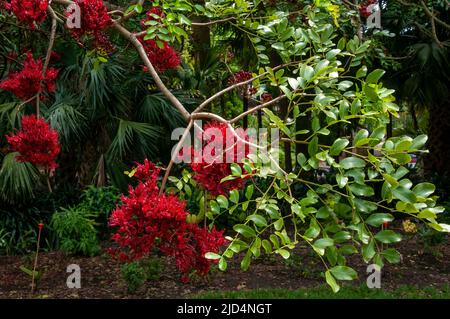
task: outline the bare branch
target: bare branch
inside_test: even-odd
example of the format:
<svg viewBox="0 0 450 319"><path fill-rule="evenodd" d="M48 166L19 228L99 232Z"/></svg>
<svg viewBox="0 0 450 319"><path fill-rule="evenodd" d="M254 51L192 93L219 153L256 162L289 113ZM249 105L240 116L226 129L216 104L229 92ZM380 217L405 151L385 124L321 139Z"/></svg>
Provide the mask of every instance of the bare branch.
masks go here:
<svg viewBox="0 0 450 319"><path fill-rule="evenodd" d="M168 165L163 178L160 190L160 195L164 192L165 186L166 184L175 160L175 158L178 154L184 142L189 135L190 129L192 128L194 120L190 120L188 125L183 133L183 134L174 151L171 157L171 159Z"/></svg>
<svg viewBox="0 0 450 319"><path fill-rule="evenodd" d="M238 83L237 83L226 88L210 97L202 103L195 109L193 113L197 113L199 112L205 107L210 104L210 103L224 94L237 88L243 86L263 77L270 73L269 72L265 72L255 77L245 81ZM275 71L282 68L298 63L299 62L292 62L285 64L274 67L272 70Z"/></svg>
<svg viewBox="0 0 450 319"><path fill-rule="evenodd" d="M230 119L229 123L233 123L232 124L237 122L246 116L254 112L272 105L280 101L285 98L287 97L284 94L279 96L276 98L272 99L272 100L254 107L242 113L231 120Z"/></svg>

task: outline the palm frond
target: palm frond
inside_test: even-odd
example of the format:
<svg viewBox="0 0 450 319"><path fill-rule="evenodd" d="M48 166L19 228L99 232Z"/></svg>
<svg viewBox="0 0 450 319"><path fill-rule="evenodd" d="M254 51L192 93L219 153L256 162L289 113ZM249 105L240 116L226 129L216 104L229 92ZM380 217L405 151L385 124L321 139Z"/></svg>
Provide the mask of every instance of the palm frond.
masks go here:
<svg viewBox="0 0 450 319"><path fill-rule="evenodd" d="M12 102L10 103L0 104L0 134L4 135L6 132L10 132L15 128L19 127L21 118L22 110L18 107L20 104L16 102Z"/></svg>
<svg viewBox="0 0 450 319"><path fill-rule="evenodd" d="M147 94L142 101L138 109L138 117L141 122L154 123L158 125L167 127L171 130L178 127L185 125L185 121L181 114L178 112L161 92L156 92L158 93ZM197 104L197 99L191 97L187 94L183 92L173 92L174 94L188 109Z"/></svg>
<svg viewBox="0 0 450 319"><path fill-rule="evenodd" d="M6 155L3 160L2 166L0 170L0 197L5 201L11 203L20 202L34 197L34 191L40 183L40 176L38 171L32 164L19 162L14 158L18 155L17 151Z"/></svg>
<svg viewBox="0 0 450 319"><path fill-rule="evenodd" d="M117 132L112 142L108 152L108 155L112 157L121 159L130 151L132 146L141 145L143 152L149 155L156 154L159 145L153 141L160 139L160 129L149 124L124 120L120 118Z"/></svg>
<svg viewBox="0 0 450 319"><path fill-rule="evenodd" d="M85 130L87 126L87 118L81 113L77 107L78 102L75 96L66 91L62 86L59 86L55 97L55 101L46 113L46 117L54 129L58 131L63 146L69 145L71 141L79 141L84 135Z"/></svg>

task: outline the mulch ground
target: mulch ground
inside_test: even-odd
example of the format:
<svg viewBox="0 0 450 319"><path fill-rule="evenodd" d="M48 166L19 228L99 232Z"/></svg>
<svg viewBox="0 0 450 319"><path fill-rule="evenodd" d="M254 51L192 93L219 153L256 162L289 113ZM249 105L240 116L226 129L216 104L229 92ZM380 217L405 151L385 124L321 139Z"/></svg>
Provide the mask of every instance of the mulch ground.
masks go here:
<svg viewBox="0 0 450 319"><path fill-rule="evenodd" d="M146 283L144 287L132 294L127 293L127 286L121 277L120 264L112 259L105 253L92 258L68 256L60 252L40 253L38 268L43 274L35 293L30 293L30 276L19 269L21 265L29 266L32 262L32 256L22 256L0 257L0 298L187 298L203 292L269 288L281 288L294 289L324 285L324 280L320 274L323 268L319 260L311 252L299 250L294 251L293 259L287 262L278 257L272 256L254 260L248 272L242 272L239 268L240 259L236 258L229 264L226 273L215 270L206 278L197 279L185 284L181 283L173 261L169 259L164 260L164 269L159 280ZM383 269L381 281L383 289L394 289L399 286L408 285L423 287L450 285L450 238L438 248L440 255L423 252L422 246L414 241L404 242L397 248L402 253L402 262L394 265L387 264ZM68 289L66 285L67 276L66 269L69 264L78 264L81 268L81 289ZM359 279L350 284L357 285L365 283L367 265L357 256L353 256L348 263L358 271Z"/></svg>

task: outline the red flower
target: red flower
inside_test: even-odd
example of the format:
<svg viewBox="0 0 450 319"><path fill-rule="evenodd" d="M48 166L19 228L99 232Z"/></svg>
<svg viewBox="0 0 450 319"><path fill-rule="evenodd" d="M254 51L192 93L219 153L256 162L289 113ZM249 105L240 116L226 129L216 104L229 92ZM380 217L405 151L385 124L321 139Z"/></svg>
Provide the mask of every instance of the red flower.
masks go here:
<svg viewBox="0 0 450 319"><path fill-rule="evenodd" d="M228 79L228 85L232 85L247 81L251 79L252 78L252 74L253 73L242 70L237 72ZM243 86L239 87L239 91L241 95L245 92L245 88L247 88L247 92L250 96L251 95L255 94L257 90L253 87L251 83L250 83L245 86Z"/></svg>
<svg viewBox="0 0 450 319"><path fill-rule="evenodd" d="M185 203L173 195L159 194L159 189L157 185L157 181L160 169L146 159L143 164L138 166L135 176L139 179L139 183L135 188L129 187L129 196L122 196L122 203L112 213L110 219L110 226L117 227L116 233L112 235L112 239L118 244L120 248L109 251L123 261L136 260L150 254L156 248L166 255L175 257L177 267L183 274L183 281L193 272L203 275L209 272L210 265L215 261L204 258L205 252L218 252L221 246L225 244L222 233L213 229L209 231L202 229L196 224L190 224L185 221L188 213L185 207Z"/></svg>
<svg viewBox="0 0 450 319"><path fill-rule="evenodd" d="M44 224L43 223L39 223L38 226L39 230L42 230L44 226Z"/></svg>
<svg viewBox="0 0 450 319"><path fill-rule="evenodd" d="M162 72L170 69L174 69L180 65L181 61L179 56L177 52L165 42L162 42L163 46L164 47L160 48L155 40L150 39L145 41L141 40L143 44L145 50L150 61L157 71Z"/></svg>
<svg viewBox="0 0 450 319"><path fill-rule="evenodd" d="M4 5L6 9L12 12L16 16L18 20L27 24L33 31L36 27L36 24L44 21L46 17L46 13L48 5L48 0L12 0L8 1L5 1Z"/></svg>
<svg viewBox="0 0 450 319"><path fill-rule="evenodd" d="M28 162L38 166L50 169L54 169L58 166L55 162L55 160L60 151L60 146L58 142L58 133L49 126L43 119L39 119L34 115L22 116L22 128L14 134L10 134L6 136L8 142L13 150L21 154L15 158L20 162Z"/></svg>
<svg viewBox="0 0 450 319"><path fill-rule="evenodd" d="M224 123L210 122L204 126L205 133L202 140L204 140L202 154L197 154L193 151L194 159L190 165L194 173L194 179L214 196L221 195L225 195L231 190L243 187L244 181L241 177L221 183L222 179L232 174L231 169L231 163L237 163L242 167L242 162L249 153L249 148L242 140L249 140L248 135L240 133L241 141L232 135L233 133L228 129L228 125ZM211 151L205 152L205 147L212 142L217 143L222 146L223 154L215 154L215 147ZM220 137L214 135L220 132ZM230 147L234 144L234 147Z"/></svg>
<svg viewBox="0 0 450 319"><path fill-rule="evenodd" d="M228 79L228 84L231 85L243 82L248 80L252 78L252 74L253 73L242 70L237 72Z"/></svg>
<svg viewBox="0 0 450 319"><path fill-rule="evenodd" d="M112 51L113 47L107 36L104 34L103 30L112 24L112 20L108 13L108 11L102 0L75 0L75 3L80 7L81 15L81 28L77 29L71 29L71 35L78 41L80 41L82 36L87 35L92 36L94 40L93 42L95 47L103 49L108 52Z"/></svg>
<svg viewBox="0 0 450 319"><path fill-rule="evenodd" d="M46 91L49 93L53 93L56 89L55 80L59 71L53 68L48 68L44 78L43 73L43 64L42 59L34 60L32 54L28 52L21 71L17 72L11 72L5 80L0 83L0 89L12 92L16 96L23 101L29 100L37 94L37 93ZM41 100L45 97L41 96Z"/></svg>

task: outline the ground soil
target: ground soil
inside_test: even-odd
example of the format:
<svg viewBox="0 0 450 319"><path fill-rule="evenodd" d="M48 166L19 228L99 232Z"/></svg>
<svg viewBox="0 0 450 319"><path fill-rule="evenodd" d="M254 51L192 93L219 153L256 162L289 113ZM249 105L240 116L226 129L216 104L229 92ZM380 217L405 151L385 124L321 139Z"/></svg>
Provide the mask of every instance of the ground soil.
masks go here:
<svg viewBox="0 0 450 319"><path fill-rule="evenodd" d="M19 269L21 265L32 265L32 256L0 256L0 298L188 298L203 292L269 288L280 288L295 289L323 285L324 281L321 275L323 268L318 259L309 251L295 250L292 259L286 262L280 257L261 258L254 261L247 272L242 272L239 268L239 257L230 262L226 273L215 270L206 278L195 279L185 285L179 281L180 276L175 267L173 260L164 259L164 269L159 280L148 282L133 294L127 293L127 287L121 276L120 264L105 253L93 258L68 256L61 252L46 252L39 255L38 268L43 274L34 293L30 293L31 277ZM450 284L450 238L436 249L437 253L424 252L423 247L414 240L404 242L396 248L402 253L402 262L394 265L386 264L382 274L382 289L392 289L404 285L412 285L420 287L438 287ZM67 274L66 269L69 264L78 264L81 268L81 289L68 289L66 285ZM350 284L359 285L365 282L367 265L357 256L353 256L348 263L358 271L360 279Z"/></svg>

